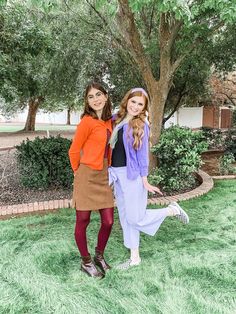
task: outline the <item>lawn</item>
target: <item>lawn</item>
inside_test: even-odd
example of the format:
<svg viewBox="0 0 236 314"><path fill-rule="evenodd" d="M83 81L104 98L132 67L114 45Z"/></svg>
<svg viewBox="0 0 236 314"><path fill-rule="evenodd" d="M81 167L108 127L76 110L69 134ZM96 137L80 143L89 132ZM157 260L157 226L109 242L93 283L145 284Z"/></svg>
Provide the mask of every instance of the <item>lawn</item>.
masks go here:
<svg viewBox="0 0 236 314"><path fill-rule="evenodd" d="M73 125L60 125L42 124L36 124L35 129L37 131L44 131L48 130L50 131L67 130L75 130L77 126ZM24 128L24 124L15 123L17 124L11 123L1 123L0 126L0 132L16 132L21 130Z"/></svg>
<svg viewBox="0 0 236 314"><path fill-rule="evenodd" d="M134 313L193 314L236 313L236 180L215 182L215 188L209 193L199 198L180 203L190 215L190 224L186 227L173 218L167 218L161 227L159 232L153 237L143 235L141 241L141 254L143 261L140 267L134 267L126 271L111 270L103 280L97 280L88 277L80 271L80 259L73 239L74 211L67 209L41 216L35 215L8 220L0 221L0 268L0 313L45 313L126 313L130 314ZM122 246L122 236L116 215L114 228L106 252L107 259L113 266L128 258L128 251ZM95 247L95 236L99 227L98 216L94 213L89 229L90 248Z"/></svg>

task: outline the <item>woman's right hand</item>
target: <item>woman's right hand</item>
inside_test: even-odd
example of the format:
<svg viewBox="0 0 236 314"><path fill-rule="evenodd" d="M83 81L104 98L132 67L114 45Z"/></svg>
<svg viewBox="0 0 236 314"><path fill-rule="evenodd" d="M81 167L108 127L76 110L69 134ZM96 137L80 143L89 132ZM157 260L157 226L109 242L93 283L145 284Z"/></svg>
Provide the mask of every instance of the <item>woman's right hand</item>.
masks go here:
<svg viewBox="0 0 236 314"><path fill-rule="evenodd" d="M157 193L161 195L163 195L163 194L159 188L150 184L149 183L147 179L147 177L142 177L143 184L145 189L149 192L153 193L153 194Z"/></svg>

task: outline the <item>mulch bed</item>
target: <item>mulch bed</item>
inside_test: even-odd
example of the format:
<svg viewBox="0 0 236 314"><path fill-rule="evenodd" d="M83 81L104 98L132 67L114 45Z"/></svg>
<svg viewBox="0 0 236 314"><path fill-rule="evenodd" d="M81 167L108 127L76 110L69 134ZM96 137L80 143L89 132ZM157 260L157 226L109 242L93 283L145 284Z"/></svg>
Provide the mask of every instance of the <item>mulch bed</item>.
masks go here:
<svg viewBox="0 0 236 314"><path fill-rule="evenodd" d="M28 203L40 201L46 201L54 199L71 199L72 195L72 187L67 189L58 187L51 187L46 190L38 189L31 189L22 187L19 180L19 174L14 156L14 150L9 151L0 151L0 206L5 205ZM2 146L13 146L20 143L24 139L28 138L33 140L36 136L43 137L46 135L46 131L39 131L37 132L29 132L5 133L1 132L0 135ZM220 175L219 170L219 159L223 154L223 150L211 150L213 151L206 152L202 154L202 159L204 163L201 167L202 170L213 176ZM70 130L66 131L50 131L50 135L55 136L59 134L68 138L72 138L75 130ZM164 196L173 195L187 192L195 188L202 183L196 180L195 185L188 189L182 191L174 192L170 194L164 193ZM149 196L153 198L153 195Z"/></svg>
<svg viewBox="0 0 236 314"><path fill-rule="evenodd" d="M51 187L45 190L41 189L31 189L23 187L20 183L19 178L19 174L17 166L16 159L14 158L15 150L11 150L9 151L4 151L0 152L0 206L7 205L15 204L28 203L42 201L46 201L56 199L71 199L72 195L72 188ZM201 168L204 171L213 176L220 175L219 170L219 158L223 155L223 151L219 150L220 151L214 150L202 154L202 158L204 163ZM187 192L199 186L201 182L196 179L195 185L188 189L182 191L174 192L168 194L164 192L164 196L174 195ZM152 198L153 194L148 196Z"/></svg>
<svg viewBox="0 0 236 314"><path fill-rule="evenodd" d="M201 167L201 169L207 173L212 176L220 175L219 170L219 160L224 154L224 150L211 150L213 151L209 151L202 153L202 159L204 163Z"/></svg>
<svg viewBox="0 0 236 314"><path fill-rule="evenodd" d="M224 155L224 150L213 150L205 152L202 155L202 159L204 163L201 167L201 169L207 173L212 176L218 176L222 175L219 171L219 162L220 158ZM236 168L236 163L234 164L233 164Z"/></svg>
<svg viewBox="0 0 236 314"><path fill-rule="evenodd" d="M18 170L16 160L14 156L16 150L13 150L5 152L7 151L0 152L0 206L7 205L38 202L41 201L46 201L56 199L72 199L72 188L50 187L45 190L41 189L31 189L23 187L20 183ZM188 189L182 190L184 191L172 192L171 194L163 193L165 197L169 195L174 195L187 192L199 186L201 182L196 179L195 185ZM149 194L150 199L151 198L158 195Z"/></svg>
<svg viewBox="0 0 236 314"><path fill-rule="evenodd" d="M63 188L57 187L51 187L45 190L39 189L31 189L21 186L19 179L19 174L16 161L14 157L14 150L6 152L0 152L0 206L7 205L15 204L28 203L42 201L46 201L56 199L71 199L72 195L72 188L70 189Z"/></svg>

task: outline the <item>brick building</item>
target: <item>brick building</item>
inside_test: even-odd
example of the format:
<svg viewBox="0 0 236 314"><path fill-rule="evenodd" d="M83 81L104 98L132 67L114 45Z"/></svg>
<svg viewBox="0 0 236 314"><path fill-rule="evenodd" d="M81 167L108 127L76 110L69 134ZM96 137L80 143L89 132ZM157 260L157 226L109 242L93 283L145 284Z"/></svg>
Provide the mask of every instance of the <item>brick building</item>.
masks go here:
<svg viewBox="0 0 236 314"><path fill-rule="evenodd" d="M204 127L219 128L223 129L228 128L230 128L232 124L232 111L230 108L226 107L221 107L213 105L209 106L204 106L203 109L203 117L202 126Z"/></svg>

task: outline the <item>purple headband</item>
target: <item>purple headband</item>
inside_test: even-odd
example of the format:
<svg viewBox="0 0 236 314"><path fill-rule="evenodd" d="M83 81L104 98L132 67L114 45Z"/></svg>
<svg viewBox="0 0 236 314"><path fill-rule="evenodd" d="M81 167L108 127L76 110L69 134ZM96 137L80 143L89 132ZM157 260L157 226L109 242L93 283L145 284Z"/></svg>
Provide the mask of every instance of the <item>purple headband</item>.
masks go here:
<svg viewBox="0 0 236 314"><path fill-rule="evenodd" d="M141 92L148 98L149 98L147 92L142 88L133 88L131 91L131 93L137 92Z"/></svg>

